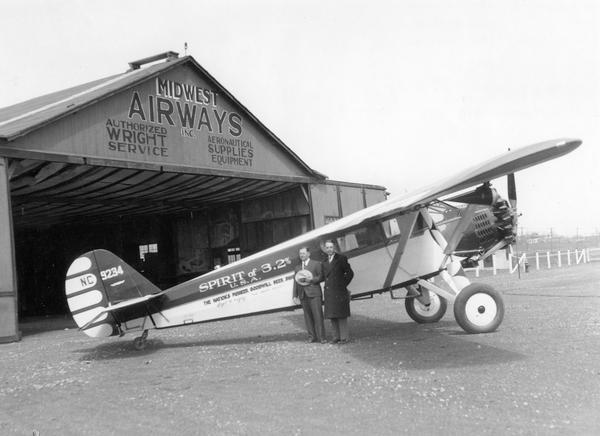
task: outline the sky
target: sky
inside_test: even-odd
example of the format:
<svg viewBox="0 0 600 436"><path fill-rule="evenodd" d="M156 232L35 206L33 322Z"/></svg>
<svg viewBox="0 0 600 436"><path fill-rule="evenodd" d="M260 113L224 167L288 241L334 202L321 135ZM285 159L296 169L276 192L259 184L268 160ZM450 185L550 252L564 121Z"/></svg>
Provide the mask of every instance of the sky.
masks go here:
<svg viewBox="0 0 600 436"><path fill-rule="evenodd" d="M597 234L600 230L600 127L600 8L595 1L525 0L484 1L480 0L240 1L154 1L0 0L0 82L0 107L125 71L128 62L170 50L190 55L311 167L333 179L385 186L392 196L403 194L458 172L512 148L556 138L581 138L583 145L569 155L516 174L521 231L570 235ZM505 192L503 179L494 185Z"/></svg>

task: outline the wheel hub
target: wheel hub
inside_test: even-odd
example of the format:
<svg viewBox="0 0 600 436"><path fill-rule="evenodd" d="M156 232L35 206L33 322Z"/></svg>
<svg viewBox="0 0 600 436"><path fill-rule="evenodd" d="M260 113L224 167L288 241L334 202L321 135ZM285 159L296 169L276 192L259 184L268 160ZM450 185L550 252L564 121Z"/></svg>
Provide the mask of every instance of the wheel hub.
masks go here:
<svg viewBox="0 0 600 436"><path fill-rule="evenodd" d="M440 302L439 298L436 294L430 293L430 304L423 304L416 299L414 307L416 312L423 316L430 316L432 313L436 313L439 309L441 303Z"/></svg>
<svg viewBox="0 0 600 436"><path fill-rule="evenodd" d="M483 327L492 323L496 316L498 310L496 303L492 297L486 293L475 293L467 300L465 308L465 314L469 321L476 326Z"/></svg>

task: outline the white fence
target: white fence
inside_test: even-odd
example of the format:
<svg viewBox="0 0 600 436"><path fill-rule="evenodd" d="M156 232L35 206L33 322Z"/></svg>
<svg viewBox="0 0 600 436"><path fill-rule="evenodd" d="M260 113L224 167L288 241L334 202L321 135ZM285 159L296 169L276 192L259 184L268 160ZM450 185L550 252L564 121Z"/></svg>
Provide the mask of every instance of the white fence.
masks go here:
<svg viewBox="0 0 600 436"><path fill-rule="evenodd" d="M527 272L531 269L535 268L537 270L543 269L560 268L564 266L570 266L574 264L586 263L600 261L600 248L588 248L580 250L576 249L572 251L571 250L551 252L537 252L533 254L524 253L518 256L513 254L501 255L507 259L498 260L500 259L497 255L492 256L492 267L484 267L482 260L477 267L466 269L468 271L474 271L478 278L481 270L491 270L495 276L499 270L507 270L512 274L519 269L523 272Z"/></svg>

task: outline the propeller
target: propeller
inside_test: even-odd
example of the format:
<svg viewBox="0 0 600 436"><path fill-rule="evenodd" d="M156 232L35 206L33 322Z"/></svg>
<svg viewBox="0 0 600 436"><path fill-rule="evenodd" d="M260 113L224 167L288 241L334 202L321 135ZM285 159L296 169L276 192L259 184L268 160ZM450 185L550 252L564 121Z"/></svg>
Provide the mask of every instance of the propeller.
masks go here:
<svg viewBox="0 0 600 436"><path fill-rule="evenodd" d="M514 173L509 173L507 176L507 190L508 198L510 205L510 209L512 221L512 240L510 244L510 248L512 252L513 245L516 240L517 232L517 223L518 219L517 204L517 197L515 175ZM508 149L510 152L510 147Z"/></svg>
<svg viewBox="0 0 600 436"><path fill-rule="evenodd" d="M516 210L517 206L517 199L516 186L515 177L514 173L511 173L507 175L507 183L508 197L511 207Z"/></svg>
<svg viewBox="0 0 600 436"><path fill-rule="evenodd" d="M507 190L508 198L510 205L510 215L512 223L512 233L513 237L510 246L512 250L512 246L516 240L517 230L518 215L517 208L517 197L515 176L514 172L507 175Z"/></svg>
<svg viewBox="0 0 600 436"><path fill-rule="evenodd" d="M514 174L512 173L507 175L508 183L508 200L500 198L493 204L493 211L496 221L496 227L502 239L500 242L504 247L508 246L508 250L512 250L512 245L516 240L517 215L516 208L516 186Z"/></svg>
<svg viewBox="0 0 600 436"><path fill-rule="evenodd" d="M517 227L519 214L517 210L517 201L516 184L514 172L507 175L507 192L511 210L512 222L513 227L512 232L512 240L509 246L509 250L512 256L516 256L518 262L520 263L519 254L516 250ZM521 277L521 270L520 265L517 266L519 279ZM527 260L525 260L525 271L527 271Z"/></svg>

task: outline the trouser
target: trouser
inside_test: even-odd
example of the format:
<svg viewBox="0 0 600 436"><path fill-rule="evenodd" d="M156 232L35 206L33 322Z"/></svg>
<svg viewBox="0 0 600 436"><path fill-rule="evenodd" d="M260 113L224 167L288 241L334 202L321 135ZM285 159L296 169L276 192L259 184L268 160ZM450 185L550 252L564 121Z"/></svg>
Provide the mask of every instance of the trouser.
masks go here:
<svg viewBox="0 0 600 436"><path fill-rule="evenodd" d="M303 309L305 322L309 337L313 340L321 341L325 339L325 333L323 313L321 297L320 296L312 297L308 297L305 295L301 300L301 304Z"/></svg>
<svg viewBox="0 0 600 436"><path fill-rule="evenodd" d="M349 332L347 318L331 318L331 322L333 330L333 340L349 340Z"/></svg>

